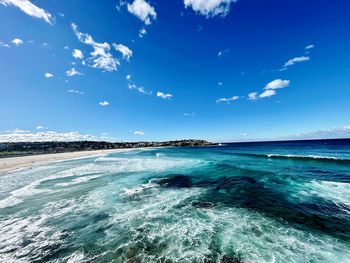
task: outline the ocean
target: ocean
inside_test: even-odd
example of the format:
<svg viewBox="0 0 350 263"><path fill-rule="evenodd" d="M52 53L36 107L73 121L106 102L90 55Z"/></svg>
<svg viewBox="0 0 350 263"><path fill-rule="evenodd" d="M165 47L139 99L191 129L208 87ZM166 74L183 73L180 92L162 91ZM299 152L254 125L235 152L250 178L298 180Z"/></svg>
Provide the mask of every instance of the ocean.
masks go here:
<svg viewBox="0 0 350 263"><path fill-rule="evenodd" d="M350 139L289 142L270 142L226 144L216 147L182 148L161 148L129 151L45 164L0 175L0 262L195 262L297 262L334 262L341 263L350 262Z"/></svg>

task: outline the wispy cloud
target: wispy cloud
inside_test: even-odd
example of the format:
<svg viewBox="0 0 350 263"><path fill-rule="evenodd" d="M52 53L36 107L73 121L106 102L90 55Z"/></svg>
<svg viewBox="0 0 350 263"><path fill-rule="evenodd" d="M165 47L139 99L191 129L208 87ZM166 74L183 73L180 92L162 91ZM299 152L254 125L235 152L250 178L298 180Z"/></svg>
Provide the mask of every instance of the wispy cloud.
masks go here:
<svg viewBox="0 0 350 263"><path fill-rule="evenodd" d="M1 41L0 42L0 47L6 47L10 48L11 47L7 44Z"/></svg>
<svg viewBox="0 0 350 263"><path fill-rule="evenodd" d="M216 100L216 103L225 102L230 103L232 101L238 100L239 98L239 96L234 96L230 98L221 98Z"/></svg>
<svg viewBox="0 0 350 263"><path fill-rule="evenodd" d="M134 131L134 134L137 135L145 135L145 133L141 131Z"/></svg>
<svg viewBox="0 0 350 263"><path fill-rule="evenodd" d="M48 78L52 78L54 75L51 73L45 73L45 77Z"/></svg>
<svg viewBox="0 0 350 263"><path fill-rule="evenodd" d="M133 53L128 47L122 44L114 44L113 42L113 47L122 54L122 57L129 61L129 60Z"/></svg>
<svg viewBox="0 0 350 263"><path fill-rule="evenodd" d="M147 25L151 24L151 19L155 20L157 15L154 8L149 3L144 0L134 0L132 4L128 3L127 6L128 11L132 14L136 16L141 20Z"/></svg>
<svg viewBox="0 0 350 263"><path fill-rule="evenodd" d="M126 77L127 80L130 80L131 79L131 75L129 73Z"/></svg>
<svg viewBox="0 0 350 263"><path fill-rule="evenodd" d="M44 10L45 9L40 8L32 3L28 0L0 0L0 4L2 4L5 6L9 6L11 5L17 7L26 14L36 18L42 19L44 20L51 25L53 22L52 15Z"/></svg>
<svg viewBox="0 0 350 263"><path fill-rule="evenodd" d="M195 113L193 112L191 113L183 113L183 116L190 117L195 117Z"/></svg>
<svg viewBox="0 0 350 263"><path fill-rule="evenodd" d="M218 57L221 57L226 54L230 52L229 49L225 49L223 50L218 52Z"/></svg>
<svg viewBox="0 0 350 263"><path fill-rule="evenodd" d="M109 104L109 102L107 101L102 101L104 102L99 102L99 105L104 106L108 106Z"/></svg>
<svg viewBox="0 0 350 263"><path fill-rule="evenodd" d="M141 93L148 95L151 95L152 93L152 91L147 91L143 88L145 87L138 87L134 84L128 84L128 88L132 90L133 89L135 89Z"/></svg>
<svg viewBox="0 0 350 263"><path fill-rule="evenodd" d="M17 46L24 44L23 43L23 41L21 39L17 38L16 38L11 41L11 42Z"/></svg>
<svg viewBox="0 0 350 263"><path fill-rule="evenodd" d="M202 15L207 17L207 18L216 16L218 15L224 17L227 15L230 10L230 7L231 3L235 3L239 0L184 0L184 2L185 8L190 7L196 12L200 13Z"/></svg>
<svg viewBox="0 0 350 263"><path fill-rule="evenodd" d="M287 61L284 65L282 69L281 69L282 71L286 69L290 66L294 65L296 63L310 60L310 57L308 56L299 56L301 57L296 57Z"/></svg>
<svg viewBox="0 0 350 263"><path fill-rule="evenodd" d="M95 138L94 136L86 134L86 135L79 134L78 132L72 132L60 133L52 131L42 132L23 132L20 130L13 130L15 131L0 134L0 142L33 142L56 141L71 141L90 140L94 140Z"/></svg>
<svg viewBox="0 0 350 263"><path fill-rule="evenodd" d="M315 130L310 132L300 133L282 138L283 139L325 139L346 138L350 138L350 125L346 126L340 127L333 127L329 129L321 130Z"/></svg>
<svg viewBox="0 0 350 263"><path fill-rule="evenodd" d="M314 46L312 43L311 45L307 45L305 48L305 50L309 50L314 48Z"/></svg>
<svg viewBox="0 0 350 263"><path fill-rule="evenodd" d="M72 68L72 69L65 72L67 76L81 75L85 75L84 74L79 72L74 68Z"/></svg>
<svg viewBox="0 0 350 263"><path fill-rule="evenodd" d="M165 99L170 99L174 96L171 94L166 94L162 92L158 91L157 93L157 97L159 97Z"/></svg>
<svg viewBox="0 0 350 263"><path fill-rule="evenodd" d="M28 133L31 131L27 130L22 130L17 128L12 131L14 133Z"/></svg>
<svg viewBox="0 0 350 263"><path fill-rule="evenodd" d="M90 58L89 56L88 61L92 63L89 64L90 67L103 69L109 71L115 71L117 70L117 66L121 65L120 64L119 60L113 57L113 56L110 52L110 46L107 42L101 43L96 42L89 34L79 32L76 24L72 23L71 25L73 30L79 41L86 44L91 46L93 48L93 52L90 53Z"/></svg>
<svg viewBox="0 0 350 263"><path fill-rule="evenodd" d="M84 56L81 50L77 49L74 49L72 53L72 56L77 59L83 59L84 57Z"/></svg>
<svg viewBox="0 0 350 263"><path fill-rule="evenodd" d="M80 95L86 94L84 92L72 89L68 90L69 93L82 94Z"/></svg>

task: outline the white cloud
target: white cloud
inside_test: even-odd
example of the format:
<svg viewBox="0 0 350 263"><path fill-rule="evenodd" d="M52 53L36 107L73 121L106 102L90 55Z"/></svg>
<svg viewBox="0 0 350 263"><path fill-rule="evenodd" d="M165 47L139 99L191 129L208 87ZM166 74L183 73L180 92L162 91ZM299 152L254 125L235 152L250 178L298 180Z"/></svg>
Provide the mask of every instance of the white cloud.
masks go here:
<svg viewBox="0 0 350 263"><path fill-rule="evenodd" d="M276 95L276 94L275 90L266 90L258 96L260 97L258 98L262 98L269 97L275 95Z"/></svg>
<svg viewBox="0 0 350 263"><path fill-rule="evenodd" d="M74 68L72 68L72 69L65 72L67 76L81 75L85 75L84 74L79 72Z"/></svg>
<svg viewBox="0 0 350 263"><path fill-rule="evenodd" d="M170 99L174 96L171 94L166 94L162 92L158 91L157 93L157 97L160 97L164 99Z"/></svg>
<svg viewBox="0 0 350 263"><path fill-rule="evenodd" d="M248 94L248 100L256 100L259 98L264 98L272 96L277 94L275 90L278 89L284 88L288 86L289 86L290 82L289 80L275 79L267 84L264 88L265 91L258 95L258 92L253 92Z"/></svg>
<svg viewBox="0 0 350 263"><path fill-rule="evenodd" d="M41 132L34 133L26 132L25 133L20 130L15 130L13 131L8 133L2 134L0 134L0 142L32 142L55 141L72 141L87 140L91 140L95 139L95 137L91 135L82 135L77 132L58 133L53 131Z"/></svg>
<svg viewBox="0 0 350 263"><path fill-rule="evenodd" d="M248 96L248 100L256 100L257 98L257 94L259 93L255 92L251 92L253 93L249 93Z"/></svg>
<svg viewBox="0 0 350 263"><path fill-rule="evenodd" d="M129 73L126 77L127 80L130 80L131 79L131 75Z"/></svg>
<svg viewBox="0 0 350 263"><path fill-rule="evenodd" d="M230 101L238 100L239 98L239 96L234 96L230 98L221 98L216 100L216 103L225 102L230 103Z"/></svg>
<svg viewBox="0 0 350 263"><path fill-rule="evenodd" d="M147 91L143 88L145 87L138 87L134 84L128 84L128 88L131 89L135 89L139 91L139 92L147 95L151 95L152 93L152 91Z"/></svg>
<svg viewBox="0 0 350 263"><path fill-rule="evenodd" d="M15 38L17 39L13 39L11 42L17 46L21 45L22 43L23 45L23 41L21 39Z"/></svg>
<svg viewBox="0 0 350 263"><path fill-rule="evenodd" d="M114 44L113 42L113 47L118 51L121 53L122 53L123 58L124 58L129 61L129 60L133 53L128 47L122 44Z"/></svg>
<svg viewBox="0 0 350 263"><path fill-rule="evenodd" d="M241 136L245 137L249 136L248 133L242 133Z"/></svg>
<svg viewBox="0 0 350 263"><path fill-rule="evenodd" d="M84 92L76 90L71 89L67 91L71 93L82 94L80 95L86 94Z"/></svg>
<svg viewBox="0 0 350 263"><path fill-rule="evenodd" d="M40 125L35 128L37 129L47 129L43 126Z"/></svg>
<svg viewBox="0 0 350 263"><path fill-rule="evenodd" d="M284 68L286 68L293 65L298 62L301 62L310 60L310 57L306 56L302 56L300 57L296 57L287 61L284 65Z"/></svg>
<svg viewBox="0 0 350 263"><path fill-rule="evenodd" d="M0 42L0 47L9 47L7 48L11 47L7 44L1 41Z"/></svg>
<svg viewBox="0 0 350 263"><path fill-rule="evenodd" d="M53 76L53 74L49 73L45 73L45 77L48 78L52 78Z"/></svg>
<svg viewBox="0 0 350 263"><path fill-rule="evenodd" d="M32 3L28 0L0 0L0 4L2 4L5 6L12 5L17 7L25 13L33 17L41 19L44 19L47 23L52 24L52 15L44 10L45 9L40 8Z"/></svg>
<svg viewBox="0 0 350 263"><path fill-rule="evenodd" d="M183 116L190 117L194 117L195 115L194 111L193 113L183 113Z"/></svg>
<svg viewBox="0 0 350 263"><path fill-rule="evenodd" d="M224 84L222 82L218 82L218 85L221 86Z"/></svg>
<svg viewBox="0 0 350 263"><path fill-rule="evenodd" d="M145 133L141 131L135 131L134 134L137 135L145 135Z"/></svg>
<svg viewBox="0 0 350 263"><path fill-rule="evenodd" d="M314 46L312 43L311 45L307 45L305 48L305 50L309 50L315 47Z"/></svg>
<svg viewBox="0 0 350 263"><path fill-rule="evenodd" d="M219 15L223 17L225 17L228 13L230 11L230 7L231 3L235 3L239 0L184 0L184 2L185 8L190 7L196 12L198 12L202 15L207 17L213 17Z"/></svg>
<svg viewBox="0 0 350 263"><path fill-rule="evenodd" d="M109 104L109 102L107 101L103 101L105 102L100 102L99 105L104 106L110 105Z"/></svg>
<svg viewBox="0 0 350 263"><path fill-rule="evenodd" d="M91 46L94 50L90 54L90 58L89 56L88 61L92 63L88 66L95 68L100 68L109 71L116 71L118 65L119 67L120 63L118 59L114 58L110 52L110 46L107 42L101 43L95 42L92 37L88 34L79 32L76 24L72 23L71 25L73 30L79 41L86 44Z"/></svg>
<svg viewBox="0 0 350 263"><path fill-rule="evenodd" d="M144 0L133 0L135 1L131 4L128 3L127 6L128 11L136 16L141 20L147 25L151 24L151 19L156 19L157 14L156 13L154 9L149 3Z"/></svg>
<svg viewBox="0 0 350 263"><path fill-rule="evenodd" d="M69 50L69 47L67 46L64 47L65 50Z"/></svg>
<svg viewBox="0 0 350 263"><path fill-rule="evenodd" d="M84 57L84 56L81 50L77 49L74 49L72 53L72 56L77 59L83 59Z"/></svg>
<svg viewBox="0 0 350 263"><path fill-rule="evenodd" d="M265 91L258 95L259 98L264 98L272 96L277 94L275 90L287 87L290 83L290 81L289 80L275 79L267 84L264 88ZM248 100L256 100L257 98L257 92L253 92L248 94Z"/></svg>
<svg viewBox="0 0 350 263"><path fill-rule="evenodd" d="M267 90L278 89L286 87L290 84L290 81L288 80L276 79L270 82L265 86L264 90Z"/></svg>
<svg viewBox="0 0 350 263"><path fill-rule="evenodd" d="M146 32L145 28L141 28L139 31L139 37L142 38L147 34L147 30Z"/></svg>

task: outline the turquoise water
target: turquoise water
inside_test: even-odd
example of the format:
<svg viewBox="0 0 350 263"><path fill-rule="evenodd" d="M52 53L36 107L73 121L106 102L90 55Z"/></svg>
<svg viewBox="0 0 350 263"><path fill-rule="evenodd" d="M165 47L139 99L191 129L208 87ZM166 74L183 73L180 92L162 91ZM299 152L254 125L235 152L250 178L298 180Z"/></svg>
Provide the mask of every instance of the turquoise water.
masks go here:
<svg viewBox="0 0 350 263"><path fill-rule="evenodd" d="M299 262L350 262L350 141L344 140L296 143L231 144L220 147L196 148L172 148L137 150L47 164L0 175L0 262Z"/></svg>

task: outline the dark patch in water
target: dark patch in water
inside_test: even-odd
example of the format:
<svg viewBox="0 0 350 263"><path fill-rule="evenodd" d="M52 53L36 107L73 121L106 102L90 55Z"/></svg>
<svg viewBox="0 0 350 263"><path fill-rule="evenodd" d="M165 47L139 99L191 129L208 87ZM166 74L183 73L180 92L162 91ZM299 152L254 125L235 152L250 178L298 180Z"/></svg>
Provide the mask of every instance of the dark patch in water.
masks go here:
<svg viewBox="0 0 350 263"><path fill-rule="evenodd" d="M222 263L241 263L245 262L240 258L242 257L230 257L226 255L224 255L220 261Z"/></svg>
<svg viewBox="0 0 350 263"><path fill-rule="evenodd" d="M204 260L203 262L206 263L215 263L219 261L221 263L245 263L241 256L233 256L233 257L226 255L225 255L218 260L216 260L209 258Z"/></svg>
<svg viewBox="0 0 350 263"><path fill-rule="evenodd" d="M283 183L283 178L279 180L275 178L283 176L275 174L250 170L239 168L225 164L219 164L218 170L232 171L233 176L210 176L210 170L204 176L196 175L172 175L159 181L159 185L168 188L178 188L201 187L209 190L200 200L188 200L181 206L190 205L199 208L211 208L218 205L233 207L240 207L248 209L252 209L275 219L287 222L295 227L307 228L320 231L345 240L350 240L350 228L349 215L344 211L349 211L349 208L329 202L316 196L312 197L306 202L289 201L286 197L288 194L282 191L288 189L288 183L284 188ZM259 181L252 176L259 178Z"/></svg>
<svg viewBox="0 0 350 263"><path fill-rule="evenodd" d="M109 218L109 215L105 213L99 213L101 214L94 215L92 219L94 222L95 223L96 223L101 220L105 220L105 219Z"/></svg>
<svg viewBox="0 0 350 263"><path fill-rule="evenodd" d="M214 204L210 202L192 201L194 202L191 203L193 207L200 208L210 208L214 207Z"/></svg>
<svg viewBox="0 0 350 263"><path fill-rule="evenodd" d="M158 182L159 185L164 187L173 188L189 188L193 186L191 179L189 176L181 175L170 175L169 177L161 179Z"/></svg>

